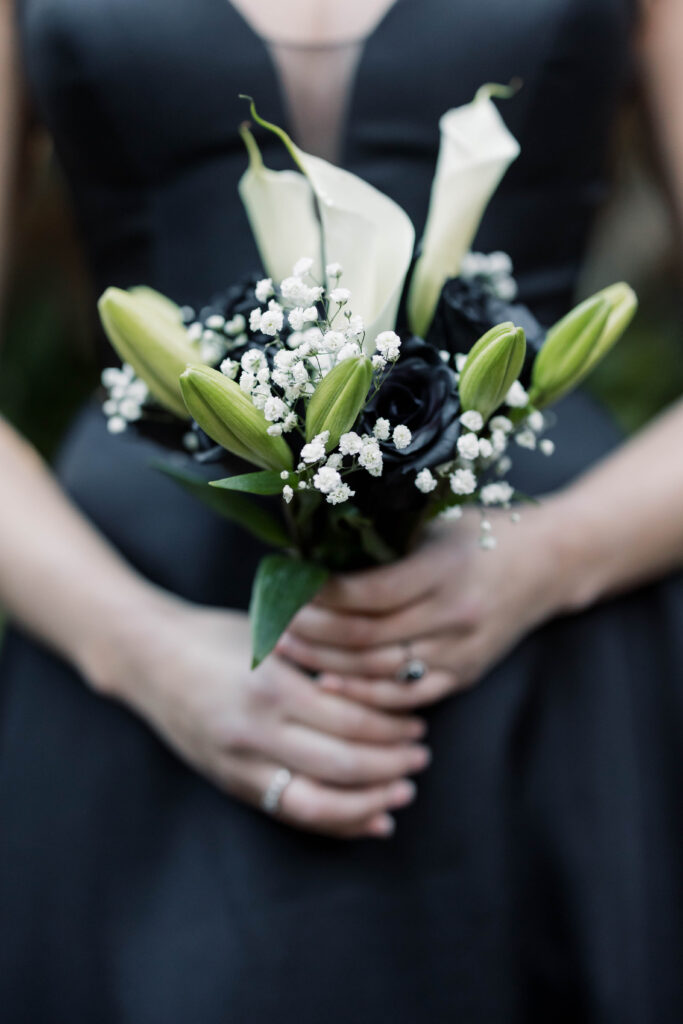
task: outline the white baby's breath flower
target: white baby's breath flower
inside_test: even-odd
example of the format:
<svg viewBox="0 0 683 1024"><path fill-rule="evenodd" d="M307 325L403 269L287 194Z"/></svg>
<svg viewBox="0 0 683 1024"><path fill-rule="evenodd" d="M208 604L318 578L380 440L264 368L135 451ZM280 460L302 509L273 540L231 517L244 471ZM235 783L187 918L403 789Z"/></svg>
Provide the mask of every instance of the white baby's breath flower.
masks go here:
<svg viewBox="0 0 683 1024"><path fill-rule="evenodd" d="M294 493L293 488L289 485L285 485L283 489L282 494L284 501L288 504L292 501Z"/></svg>
<svg viewBox="0 0 683 1024"><path fill-rule="evenodd" d="M293 275L297 277L303 277L309 273L313 266L313 259L307 257L303 257L296 262L293 268Z"/></svg>
<svg viewBox="0 0 683 1024"><path fill-rule="evenodd" d="M534 432L539 433L544 430L545 420L543 415L539 410L534 410L527 418L527 424Z"/></svg>
<svg viewBox="0 0 683 1024"><path fill-rule="evenodd" d="M340 362L346 359L359 356L361 352L359 345L354 342L346 342L338 352L337 355L337 361Z"/></svg>
<svg viewBox="0 0 683 1024"><path fill-rule="evenodd" d="M505 481L491 483L484 486L481 490L480 494L481 500L484 505L507 504L512 500L514 493L513 489L509 483Z"/></svg>
<svg viewBox="0 0 683 1024"><path fill-rule="evenodd" d="M274 336L282 329L284 321L283 311L279 310L267 310L261 317L260 329L263 334L270 336Z"/></svg>
<svg viewBox="0 0 683 1024"><path fill-rule="evenodd" d="M228 357L223 360L220 365L220 372L230 379L234 380L239 369L239 362Z"/></svg>
<svg viewBox="0 0 683 1024"><path fill-rule="evenodd" d="M290 472L287 470L283 470L280 474L280 479L284 481L288 481L290 476Z"/></svg>
<svg viewBox="0 0 683 1024"><path fill-rule="evenodd" d="M327 465L320 468L314 476L313 481L314 487L322 493L327 494L336 489L342 482L341 477L338 471Z"/></svg>
<svg viewBox="0 0 683 1024"><path fill-rule="evenodd" d="M264 408L264 415L267 420L273 423L283 419L287 414L289 410L285 403L279 397L272 396L266 400Z"/></svg>
<svg viewBox="0 0 683 1024"><path fill-rule="evenodd" d="M381 355L377 353L373 355L371 360L373 368L378 371L381 371L385 369L387 364L387 360Z"/></svg>
<svg viewBox="0 0 683 1024"><path fill-rule="evenodd" d="M127 422L124 417L117 415L113 415L107 421L107 430L113 434L118 434L124 432L127 427Z"/></svg>
<svg viewBox="0 0 683 1024"><path fill-rule="evenodd" d="M352 431L341 435L339 442L339 448L342 455L356 455L362 450L363 444L361 437L356 433Z"/></svg>
<svg viewBox="0 0 683 1024"><path fill-rule="evenodd" d="M489 533L487 533L482 535L479 539L479 545L482 549L487 550L494 550L497 546L497 541L496 537Z"/></svg>
<svg viewBox="0 0 683 1024"><path fill-rule="evenodd" d="M337 287L329 291L329 299L333 302L342 305L349 301L351 297L351 292L346 288Z"/></svg>
<svg viewBox="0 0 683 1024"><path fill-rule="evenodd" d="M487 459L491 457L494 450L492 444L487 438L483 438L479 440L479 453L480 457Z"/></svg>
<svg viewBox="0 0 683 1024"><path fill-rule="evenodd" d="M245 331L247 325L245 318L242 314L236 314L231 320L227 321L224 328L227 334L234 337Z"/></svg>
<svg viewBox="0 0 683 1024"><path fill-rule="evenodd" d="M299 276L293 276L283 280L281 284L280 289L283 299L290 304L295 306L308 307L320 299L322 292L321 286L308 286Z"/></svg>
<svg viewBox="0 0 683 1024"><path fill-rule="evenodd" d="M528 394L522 385L519 381L515 381L509 389L505 398L505 403L512 408L524 408L528 403Z"/></svg>
<svg viewBox="0 0 683 1024"><path fill-rule="evenodd" d="M457 441L457 447L460 457L467 460L473 460L477 458L479 454L479 440L475 434L471 433L467 433L460 436Z"/></svg>
<svg viewBox="0 0 683 1024"><path fill-rule="evenodd" d="M435 489L437 485L437 481L436 479L428 468L423 468L416 476L415 481L415 485L421 492L426 494L429 493Z"/></svg>
<svg viewBox="0 0 683 1024"><path fill-rule="evenodd" d="M555 445L553 441L549 439L545 438L540 440L539 444L539 448L542 453L547 456L552 455L555 449Z"/></svg>
<svg viewBox="0 0 683 1024"><path fill-rule="evenodd" d="M500 431L504 433L508 433L512 431L513 425L509 418L501 415L499 415L492 418L489 422L489 426L492 431Z"/></svg>
<svg viewBox="0 0 683 1024"><path fill-rule="evenodd" d="M389 439L391 428L389 420L380 416L376 422L373 429L373 433L376 438L381 441L385 441Z"/></svg>
<svg viewBox="0 0 683 1024"><path fill-rule="evenodd" d="M240 388L245 392L249 394L253 391L256 385L256 378L254 374L249 372L242 372L240 376L239 383Z"/></svg>
<svg viewBox="0 0 683 1024"><path fill-rule="evenodd" d="M322 460L325 456L325 447L329 438L329 431L325 431L320 434L315 436L312 441L302 447L301 458L304 463L311 464Z"/></svg>
<svg viewBox="0 0 683 1024"><path fill-rule="evenodd" d="M300 331L303 329L305 321L303 315L304 311L302 307L296 307L290 311L288 315L288 321L291 328L296 331Z"/></svg>
<svg viewBox="0 0 683 1024"><path fill-rule="evenodd" d="M346 334L349 338L357 337L363 333L365 329L364 321L361 315L353 314L348 319Z"/></svg>
<svg viewBox="0 0 683 1024"><path fill-rule="evenodd" d="M532 430L525 428L517 433L515 436L516 443L521 447L529 449L534 449L536 446L536 436Z"/></svg>
<svg viewBox="0 0 683 1024"><path fill-rule="evenodd" d="M201 339L204 329L203 325L198 322L193 322L187 329L187 338L192 343L196 343ZM259 314L260 316L260 309Z"/></svg>
<svg viewBox="0 0 683 1024"><path fill-rule="evenodd" d="M194 431L190 430L184 434L182 440L184 448L189 452L196 452L199 447L199 440L198 436Z"/></svg>
<svg viewBox="0 0 683 1024"><path fill-rule="evenodd" d="M323 336L322 341L325 351L332 353L337 353L343 348L346 343L345 335L340 331L332 330L326 332Z"/></svg>
<svg viewBox="0 0 683 1024"><path fill-rule="evenodd" d="M406 449L410 444L412 440L412 434L409 428L403 424L399 424L393 429L392 439L395 446L398 450Z"/></svg>
<svg viewBox="0 0 683 1024"><path fill-rule="evenodd" d="M459 353L455 355L455 364L457 372L460 373L464 367L468 357L467 354Z"/></svg>
<svg viewBox="0 0 683 1024"><path fill-rule="evenodd" d="M269 387L257 383L251 394L251 398L252 402L256 408L262 411L265 407L266 401L271 397L271 393Z"/></svg>
<svg viewBox="0 0 683 1024"><path fill-rule="evenodd" d="M477 482L474 473L468 469L457 469L450 477L450 485L453 493L460 495L468 495L473 493L476 489Z"/></svg>
<svg viewBox="0 0 683 1024"><path fill-rule="evenodd" d="M274 364L279 369L285 369L290 368L297 358L297 354L291 350L282 348L277 351L274 357Z"/></svg>
<svg viewBox="0 0 683 1024"><path fill-rule="evenodd" d="M378 442L375 438L363 438L362 445L358 458L359 463L370 475L378 477L382 474L383 464L382 454Z"/></svg>
<svg viewBox="0 0 683 1024"><path fill-rule="evenodd" d="M333 505L340 504L348 500L356 494L346 483L342 483L327 495L326 501Z"/></svg>
<svg viewBox="0 0 683 1024"><path fill-rule="evenodd" d="M213 314L207 318L205 322L207 328L214 331L222 331L225 326L225 318L219 314Z"/></svg>
<svg viewBox="0 0 683 1024"><path fill-rule="evenodd" d="M240 361L240 365L244 371L255 374L265 365L266 361L264 352L260 349L253 348L244 353Z"/></svg>
<svg viewBox="0 0 683 1024"><path fill-rule="evenodd" d="M259 308L255 308L251 310L249 317L249 327L254 332L260 332L261 322L261 318L264 312Z"/></svg>
<svg viewBox="0 0 683 1024"><path fill-rule="evenodd" d="M274 293L272 278L266 278L258 281L254 289L256 298L259 303L265 303Z"/></svg>
<svg viewBox="0 0 683 1024"><path fill-rule="evenodd" d="M256 373L257 381L261 384L267 384L270 379L270 370L267 365L263 365Z"/></svg>
<svg viewBox="0 0 683 1024"><path fill-rule="evenodd" d="M463 508L459 505L453 505L443 510L440 514L439 518L446 520L457 520L462 518L463 514Z"/></svg>
<svg viewBox="0 0 683 1024"><path fill-rule="evenodd" d="M296 427L297 423L297 417L294 412L290 411L285 417L283 424L283 432L285 433L289 432Z"/></svg>
<svg viewBox="0 0 683 1024"><path fill-rule="evenodd" d="M273 423L267 427L267 431L268 435L272 436L277 437L281 436L283 432L283 423Z"/></svg>
<svg viewBox="0 0 683 1024"><path fill-rule="evenodd" d="M481 430L484 422L481 413L475 410L468 410L460 416L460 421L467 430L477 432Z"/></svg>
<svg viewBox="0 0 683 1024"><path fill-rule="evenodd" d="M342 455L338 452L334 452L327 457L326 466L336 469L340 468L342 461Z"/></svg>
<svg viewBox="0 0 683 1024"><path fill-rule="evenodd" d="M141 418L141 408L139 403L133 397L125 397L120 402L118 406L119 414L128 422L134 422Z"/></svg>
<svg viewBox="0 0 683 1024"><path fill-rule="evenodd" d="M506 450L508 442L507 439L507 435L503 432L499 430L494 430L491 435L491 442L493 451L496 455L500 455Z"/></svg>
<svg viewBox="0 0 683 1024"><path fill-rule="evenodd" d="M497 475L502 476L506 475L512 467L512 460L508 456L504 456L498 460L496 467L496 471Z"/></svg>
<svg viewBox="0 0 683 1024"><path fill-rule="evenodd" d="M343 269L340 263L336 262L331 262L326 265L326 276L329 278L338 278L343 274Z"/></svg>
<svg viewBox="0 0 683 1024"><path fill-rule="evenodd" d="M399 358L401 342L400 337L393 331L384 331L376 336L375 341L376 350L389 361L395 361Z"/></svg>
<svg viewBox="0 0 683 1024"><path fill-rule="evenodd" d="M202 360L207 363L213 364L219 361L225 354L227 346L224 338L210 331L205 331L200 342L200 356Z"/></svg>

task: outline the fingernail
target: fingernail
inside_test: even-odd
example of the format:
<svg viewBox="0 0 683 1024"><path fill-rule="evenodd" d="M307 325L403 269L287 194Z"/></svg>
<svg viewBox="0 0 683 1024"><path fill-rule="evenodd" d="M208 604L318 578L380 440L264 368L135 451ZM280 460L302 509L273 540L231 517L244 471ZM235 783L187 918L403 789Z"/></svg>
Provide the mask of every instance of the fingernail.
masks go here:
<svg viewBox="0 0 683 1024"><path fill-rule="evenodd" d="M392 805L397 806L402 806L412 801L416 797L417 789L415 783L408 779L404 779L394 784L390 789L389 798Z"/></svg>
<svg viewBox="0 0 683 1024"><path fill-rule="evenodd" d="M417 739L423 737L427 731L427 723L422 720L417 720L419 721L412 722L408 731L411 738L415 738Z"/></svg>
<svg viewBox="0 0 683 1024"><path fill-rule="evenodd" d="M396 825L394 818L389 815L384 815L372 822L371 829L373 835L387 837L394 833Z"/></svg>
<svg viewBox="0 0 683 1024"><path fill-rule="evenodd" d="M340 677L326 675L319 680L319 686L323 689L334 691L342 690L342 682Z"/></svg>
<svg viewBox="0 0 683 1024"><path fill-rule="evenodd" d="M430 764L432 757L431 750L427 747L422 746L415 749L411 757L410 762L415 770L419 770L426 767Z"/></svg>

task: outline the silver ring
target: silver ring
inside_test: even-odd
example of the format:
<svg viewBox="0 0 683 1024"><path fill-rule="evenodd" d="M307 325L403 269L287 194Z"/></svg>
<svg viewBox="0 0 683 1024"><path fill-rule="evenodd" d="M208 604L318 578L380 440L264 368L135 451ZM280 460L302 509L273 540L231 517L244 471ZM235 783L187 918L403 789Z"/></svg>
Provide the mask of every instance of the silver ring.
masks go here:
<svg viewBox="0 0 683 1024"><path fill-rule="evenodd" d="M261 807L268 814L275 815L279 807L283 793L292 780L292 774L285 768L281 768L275 771L261 799Z"/></svg>
<svg viewBox="0 0 683 1024"><path fill-rule="evenodd" d="M415 657L410 657L399 670L397 674L398 680L404 682L412 682L421 680L425 675L427 671L427 665L423 660Z"/></svg>

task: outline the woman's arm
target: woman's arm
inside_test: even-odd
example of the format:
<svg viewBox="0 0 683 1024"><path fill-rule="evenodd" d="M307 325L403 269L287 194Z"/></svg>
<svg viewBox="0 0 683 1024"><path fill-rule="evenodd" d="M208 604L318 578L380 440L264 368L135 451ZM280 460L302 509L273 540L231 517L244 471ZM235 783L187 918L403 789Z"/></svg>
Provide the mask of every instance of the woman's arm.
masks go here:
<svg viewBox="0 0 683 1024"><path fill-rule="evenodd" d="M343 837L387 836L394 825L388 811L410 802L415 789L406 776L427 766L428 751L414 741L425 732L421 720L362 709L348 700L320 692L302 673L272 656L253 674L249 669L249 630L244 614L194 606L156 588L137 574L68 500L36 452L0 418L0 604L28 630L74 665L99 694L126 702L188 763L234 796L257 804L277 768L286 767L296 775L282 797L281 817L290 824ZM0 263L6 251L12 180L19 136L19 94L12 1L0 0Z"/></svg>

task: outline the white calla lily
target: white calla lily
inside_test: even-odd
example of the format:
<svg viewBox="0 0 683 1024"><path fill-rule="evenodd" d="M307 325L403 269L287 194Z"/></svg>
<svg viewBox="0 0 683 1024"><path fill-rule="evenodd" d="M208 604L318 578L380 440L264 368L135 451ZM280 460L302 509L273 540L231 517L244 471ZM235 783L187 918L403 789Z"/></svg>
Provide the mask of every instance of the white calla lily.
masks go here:
<svg viewBox="0 0 683 1024"><path fill-rule="evenodd" d="M491 99L492 94L510 95L511 89L489 85L481 88L471 103L448 111L440 120L441 142L435 177L433 181L428 216L419 256L412 278L408 300L409 325L416 334L424 336L431 323L443 284L447 279L457 276L462 260L473 240L486 207L510 163L519 155L519 143L509 131Z"/></svg>
<svg viewBox="0 0 683 1024"><path fill-rule="evenodd" d="M266 273L276 281L288 276L296 259L305 254L314 258L313 274L321 281L325 263L338 262L344 269L343 286L351 291L351 310L363 318L366 329L366 347L373 345L376 334L394 327L402 290L414 248L414 228L405 211L388 197L355 175L299 149L283 130L259 118L252 103L252 115L258 123L279 135L302 172L270 170L264 166L252 135L242 131L250 152L250 165L240 181L240 194L245 206Z"/></svg>

